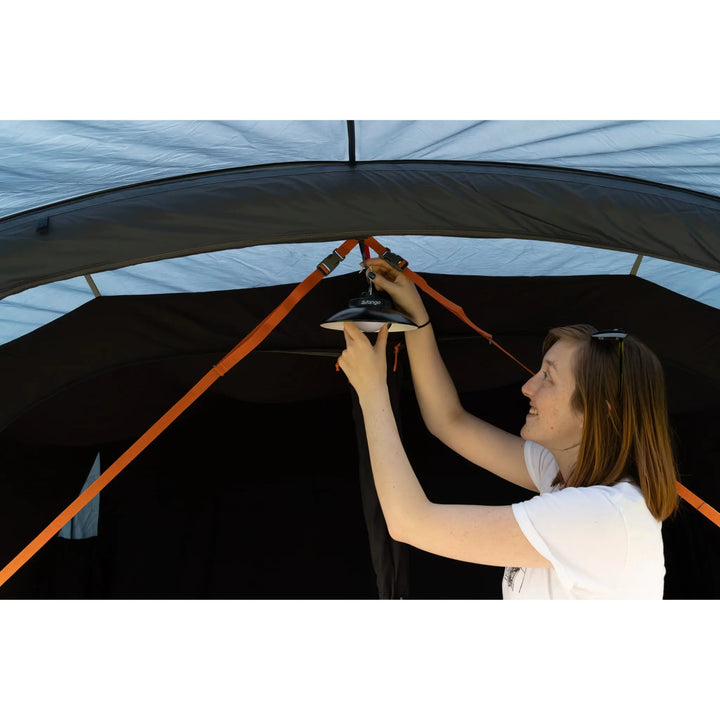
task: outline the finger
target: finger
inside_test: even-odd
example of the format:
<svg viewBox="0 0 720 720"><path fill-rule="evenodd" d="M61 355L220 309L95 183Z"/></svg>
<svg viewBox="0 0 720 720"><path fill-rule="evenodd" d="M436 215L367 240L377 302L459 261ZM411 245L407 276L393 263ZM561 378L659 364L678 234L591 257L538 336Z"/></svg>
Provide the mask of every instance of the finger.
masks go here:
<svg viewBox="0 0 720 720"><path fill-rule="evenodd" d="M359 331L357 327L353 322L349 321L345 321L343 324L343 331L347 342L356 338Z"/></svg>
<svg viewBox="0 0 720 720"><path fill-rule="evenodd" d="M391 265L387 261L380 257L373 257L365 260L365 264L369 267L382 268L389 270L393 269Z"/></svg>
<svg viewBox="0 0 720 720"><path fill-rule="evenodd" d="M377 277L385 279L391 282L395 280L398 274L397 270L384 260L380 258L366 260L365 265L368 269L368 271L372 271Z"/></svg>
<svg viewBox="0 0 720 720"><path fill-rule="evenodd" d="M389 332L389 323L383 325L381 329L378 331L376 340L375 347L379 352L385 353L387 345L387 341Z"/></svg>
<svg viewBox="0 0 720 720"><path fill-rule="evenodd" d="M368 340L356 324L350 321L345 321L343 327L346 344L349 348L351 344L357 342L362 343L364 342L369 344Z"/></svg>
<svg viewBox="0 0 720 720"><path fill-rule="evenodd" d="M371 269L368 269L366 276L374 285L378 290L385 291L391 294L393 288L397 287L396 278L397 280L397 273L390 275L391 270L384 274L381 274L385 271L380 271L376 273Z"/></svg>

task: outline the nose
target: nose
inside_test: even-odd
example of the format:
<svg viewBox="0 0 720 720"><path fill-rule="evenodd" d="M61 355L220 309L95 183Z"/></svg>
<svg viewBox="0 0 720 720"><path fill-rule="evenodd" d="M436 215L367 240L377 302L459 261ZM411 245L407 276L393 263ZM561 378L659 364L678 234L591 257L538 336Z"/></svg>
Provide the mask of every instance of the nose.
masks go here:
<svg viewBox="0 0 720 720"><path fill-rule="evenodd" d="M532 377L522 386L521 390L522 394L531 399L534 391L534 385L536 380L539 376L539 372Z"/></svg>

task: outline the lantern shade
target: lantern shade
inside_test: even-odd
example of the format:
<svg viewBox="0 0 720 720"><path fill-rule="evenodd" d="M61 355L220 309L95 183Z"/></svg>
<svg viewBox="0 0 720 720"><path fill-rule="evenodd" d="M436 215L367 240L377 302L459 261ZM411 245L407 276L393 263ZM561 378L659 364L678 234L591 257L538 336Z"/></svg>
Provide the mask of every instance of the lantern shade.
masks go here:
<svg viewBox="0 0 720 720"><path fill-rule="evenodd" d="M359 297L353 298L348 302L348 307L334 314L320 325L324 328L334 330L343 330L345 321L352 321L364 332L378 332L384 325L389 324L389 332L404 332L417 329L417 325L406 315L395 308L390 300L376 292L375 294L364 293Z"/></svg>

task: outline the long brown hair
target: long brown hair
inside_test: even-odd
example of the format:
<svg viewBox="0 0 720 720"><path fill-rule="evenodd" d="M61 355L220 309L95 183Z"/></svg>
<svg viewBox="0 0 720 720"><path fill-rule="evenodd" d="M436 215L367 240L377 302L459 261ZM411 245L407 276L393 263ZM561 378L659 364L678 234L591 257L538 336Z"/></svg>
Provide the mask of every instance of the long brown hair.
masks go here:
<svg viewBox="0 0 720 720"><path fill-rule="evenodd" d="M574 369L576 388L571 401L576 409L584 414L584 424L577 462L567 479L559 475L555 482L567 487L584 487L594 485L613 485L626 477L637 483L653 516L661 521L672 515L678 504L676 467L671 439L666 397L664 372L656 355L638 339L628 334L623 340L591 340L595 328L589 325L573 325L550 329L543 345L543 355L558 339L568 339L578 343Z"/></svg>

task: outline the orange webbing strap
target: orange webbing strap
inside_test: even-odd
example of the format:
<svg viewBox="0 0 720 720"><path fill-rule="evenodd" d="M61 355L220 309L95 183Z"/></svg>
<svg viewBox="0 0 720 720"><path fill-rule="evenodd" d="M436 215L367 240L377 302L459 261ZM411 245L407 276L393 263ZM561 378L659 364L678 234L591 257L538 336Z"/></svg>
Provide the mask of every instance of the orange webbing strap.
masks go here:
<svg viewBox="0 0 720 720"><path fill-rule="evenodd" d="M224 357L194 386L158 420L127 450L13 559L0 572L0 587L51 539L84 507L216 381L263 341L299 301L349 253L358 241L353 239L345 242L321 263L316 270L297 286L283 302L276 308Z"/></svg>
<svg viewBox="0 0 720 720"><path fill-rule="evenodd" d="M531 375L536 374L498 343L494 339L492 335L482 330L469 320L461 307L453 303L429 286L425 280L408 268L404 272L412 279L415 284L437 300L453 313L486 339L524 369Z"/></svg>
<svg viewBox="0 0 720 720"><path fill-rule="evenodd" d="M429 286L427 282L405 264L400 269L405 274L421 289L441 304L473 329L479 334L504 353L524 369L531 375L535 374L531 370L498 343L496 342L491 334L483 330L473 323L468 317L461 306L457 305L441 294ZM365 244L374 249L380 256L389 251L384 247L373 237L365 238Z"/></svg>
<svg viewBox="0 0 720 720"><path fill-rule="evenodd" d="M720 528L720 513L714 508L706 503L679 482L677 482L677 488L679 496L705 516L712 522Z"/></svg>
<svg viewBox="0 0 720 720"><path fill-rule="evenodd" d="M411 270L403 260L399 269L411 278L416 285L439 302L454 314L475 330L527 371L531 375L535 374L506 350L493 340L492 335L482 330L469 320L461 307L453 303L429 286L425 280ZM720 513L676 480L678 494L683 499L708 518L720 528ZM365 238L365 244L375 250L380 256L389 251L374 238Z"/></svg>

